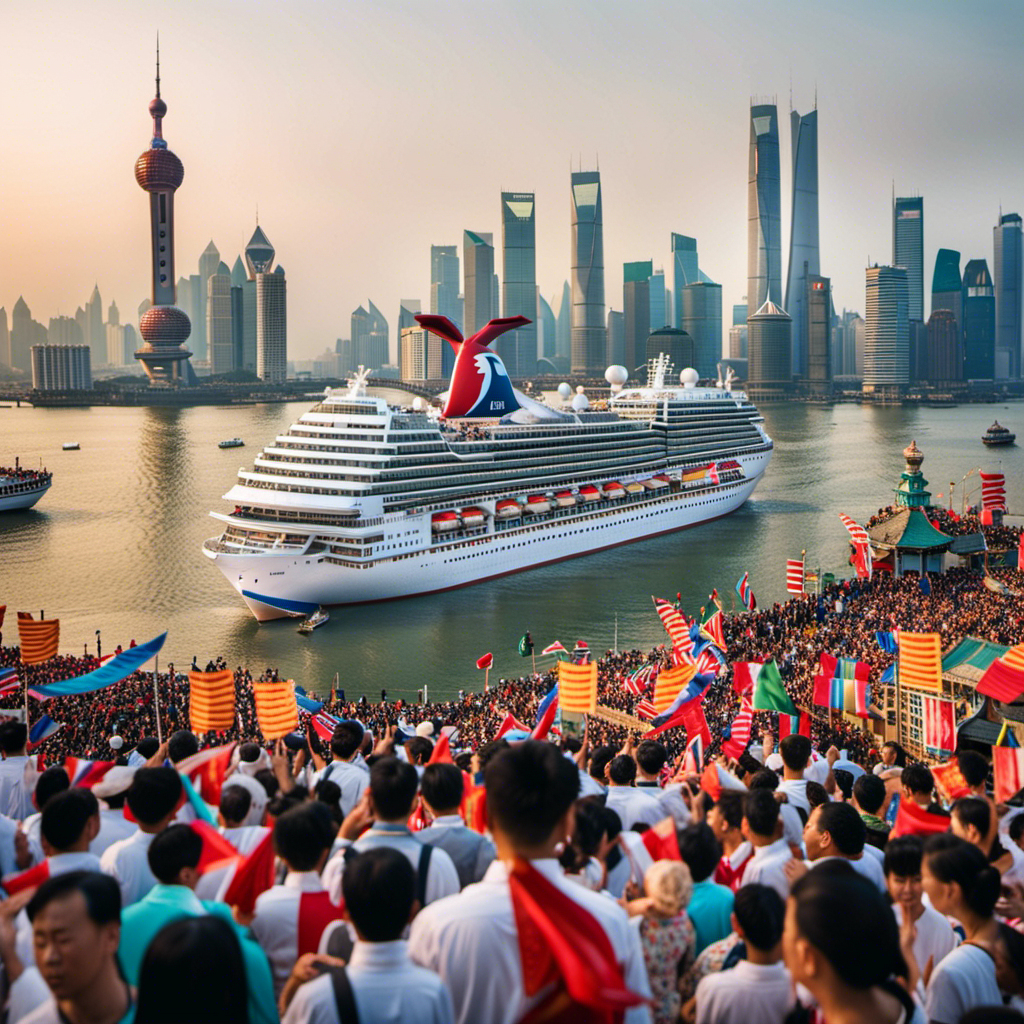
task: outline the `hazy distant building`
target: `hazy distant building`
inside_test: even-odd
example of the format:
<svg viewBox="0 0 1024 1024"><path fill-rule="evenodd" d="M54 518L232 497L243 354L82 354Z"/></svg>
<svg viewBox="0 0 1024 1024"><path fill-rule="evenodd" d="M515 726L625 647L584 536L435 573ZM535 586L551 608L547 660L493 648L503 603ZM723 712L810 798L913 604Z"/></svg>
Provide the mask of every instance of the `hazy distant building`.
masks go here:
<svg viewBox="0 0 1024 1024"><path fill-rule="evenodd" d="M85 344L80 324L73 317L59 316L49 320L47 331L47 345L71 346Z"/></svg>
<svg viewBox="0 0 1024 1024"><path fill-rule="evenodd" d="M352 314L350 320L353 368L363 366L373 371L378 370L388 363L388 324L373 302L368 302L369 310L360 305Z"/></svg>
<svg viewBox="0 0 1024 1024"><path fill-rule="evenodd" d="M65 345L38 344L32 346L30 355L33 389L40 391L64 391L87 390L92 388L91 365L91 346L85 344Z"/></svg>
<svg viewBox="0 0 1024 1024"><path fill-rule="evenodd" d="M537 358L537 335L535 215L535 193L501 192L503 261L502 266L502 317L510 317L520 315L528 318L531 323L501 336L494 344L511 377L523 377L533 372Z"/></svg>
<svg viewBox="0 0 1024 1024"><path fill-rule="evenodd" d="M463 237L464 311L463 333L466 338L477 332L496 316L492 303L492 279L494 275L493 234L465 230Z"/></svg>
<svg viewBox="0 0 1024 1024"><path fill-rule="evenodd" d="M134 365L134 353L138 347L138 336L135 327L131 324L127 324L123 326L122 346L123 345L121 362L123 366L130 367Z"/></svg>
<svg viewBox="0 0 1024 1024"><path fill-rule="evenodd" d="M933 276L931 303L931 310L945 309L952 312L961 333L963 328L962 307L962 280L960 270L960 253L955 250L940 248L937 253Z"/></svg>
<svg viewBox="0 0 1024 1024"><path fill-rule="evenodd" d="M564 281L560 301L556 300L558 305L556 332L556 356L565 360L566 369L568 369L571 355L572 303L569 281ZM552 301L552 309L556 303Z"/></svg>
<svg viewBox="0 0 1024 1024"><path fill-rule="evenodd" d="M624 263L623 278L623 352L621 362L632 376L637 367L643 364L646 351L646 340L651 333L652 325L650 318L650 284L652 276L652 261Z"/></svg>
<svg viewBox="0 0 1024 1024"><path fill-rule="evenodd" d="M210 370L212 374L230 373L236 369L236 340L232 310L232 289L230 268L223 262L219 262L216 270L207 277L206 318L206 334L209 351Z"/></svg>
<svg viewBox="0 0 1024 1024"><path fill-rule="evenodd" d="M1020 215L1012 213L1000 216L999 224L994 228L994 257L993 268L996 320L995 374L998 379L1021 377L1022 309L1022 272L1024 265L1022 258L1022 221Z"/></svg>
<svg viewBox="0 0 1024 1024"><path fill-rule="evenodd" d="M767 300L777 306L782 301L781 284L780 165L777 109L775 104L763 104L750 107L750 135L748 161L748 266L747 299L748 319L760 310Z"/></svg>
<svg viewBox="0 0 1024 1024"><path fill-rule="evenodd" d="M94 285L94 289L85 307L86 318L84 343L89 345L91 352L92 365L100 365L106 362L106 334L103 319L102 300L98 289L98 285Z"/></svg>
<svg viewBox="0 0 1024 1024"><path fill-rule="evenodd" d="M904 267L876 265L866 269L865 326L865 341L863 387L865 391L897 393L909 383L909 329L907 272Z"/></svg>
<svg viewBox="0 0 1024 1024"><path fill-rule="evenodd" d="M770 300L766 302L748 318L748 385L751 392L765 398L782 397L789 389L792 381L791 318L782 308Z"/></svg>
<svg viewBox="0 0 1024 1024"><path fill-rule="evenodd" d="M460 266L457 245L445 246L432 245L431 250L431 279L430 312L446 316L458 323L458 299L460 292Z"/></svg>
<svg viewBox="0 0 1024 1024"><path fill-rule="evenodd" d="M825 395L831 393L832 369L831 337L832 333L832 307L830 279L808 271L802 275L805 291L802 302L804 323L801 331L806 347L807 367L803 377L811 394Z"/></svg>
<svg viewBox="0 0 1024 1024"><path fill-rule="evenodd" d="M927 380L928 368L928 329L926 324L920 321L912 320L908 323L909 333L909 371L911 382L918 382Z"/></svg>
<svg viewBox="0 0 1024 1024"><path fill-rule="evenodd" d="M993 379L995 375L995 363L996 331L994 286L985 259L969 260L964 269L962 291L962 331L964 347L965 375L966 379Z"/></svg>
<svg viewBox="0 0 1024 1024"><path fill-rule="evenodd" d="M695 284L700 280L697 242L695 238L676 233L670 233L670 248L672 253L675 308L672 324L684 329L682 307L683 303L682 290L690 284Z"/></svg>
<svg viewBox="0 0 1024 1024"><path fill-rule="evenodd" d="M748 329L746 324L731 326L729 332L728 358L733 359L742 359L746 360L748 357ZM745 313L746 308L744 304L743 308Z"/></svg>
<svg viewBox="0 0 1024 1024"><path fill-rule="evenodd" d="M442 377L441 362L442 346L451 347L447 342L417 325L403 328L400 333L400 365L402 369L402 379L409 381L437 380Z"/></svg>
<svg viewBox="0 0 1024 1024"><path fill-rule="evenodd" d="M817 109L803 115L791 110L792 156L792 203L789 257L784 306L792 318L792 341L793 375L801 377L809 377L809 340L806 333L808 317L804 304L808 292L807 275L820 275L819 243Z"/></svg>
<svg viewBox="0 0 1024 1024"><path fill-rule="evenodd" d="M842 315L835 318L832 334L832 369L833 377L852 377L859 376L863 368L863 332L864 322L858 313L844 309Z"/></svg>
<svg viewBox="0 0 1024 1024"><path fill-rule="evenodd" d="M927 324L927 378L930 383L939 386L963 381L963 349L959 325L952 311L945 309L933 309Z"/></svg>
<svg viewBox="0 0 1024 1024"><path fill-rule="evenodd" d="M668 355L676 374L684 369L696 366L696 352L693 338L685 330L664 326L652 332L647 339L645 350L645 365L662 353ZM646 369L642 372L646 378Z"/></svg>
<svg viewBox="0 0 1024 1024"><path fill-rule="evenodd" d="M599 171L583 172L571 173L571 206L572 324L570 362L572 373L603 373L606 342L603 240L603 206Z"/></svg>
<svg viewBox="0 0 1024 1024"><path fill-rule="evenodd" d="M649 281L650 307L649 320L652 331L665 326L670 326L670 315L668 310L664 270L658 269L651 274Z"/></svg>
<svg viewBox="0 0 1024 1024"><path fill-rule="evenodd" d="M422 305L419 299L401 299L396 329L396 338L397 350L396 359L399 370L399 379L405 379L405 368L402 362L402 350L401 341L402 333L405 329L419 326L414 316L422 312Z"/></svg>
<svg viewBox="0 0 1024 1024"><path fill-rule="evenodd" d="M32 361L31 350L33 346L46 344L48 340L46 327L32 318L30 309L20 295L12 310L12 323L10 335L11 365L27 375L32 372Z"/></svg>
<svg viewBox="0 0 1024 1024"><path fill-rule="evenodd" d="M716 376L718 363L722 357L722 285L706 281L698 281L681 287L681 310L680 329L688 333L693 340L695 351L693 366L697 369L702 379Z"/></svg>
<svg viewBox="0 0 1024 1024"><path fill-rule="evenodd" d="M893 206L893 265L905 268L907 275L908 301L908 320L924 321L923 286L923 197L896 197Z"/></svg>
<svg viewBox="0 0 1024 1024"><path fill-rule="evenodd" d="M625 357L623 312L609 309L607 319L607 336L605 362L606 366L615 365L623 365Z"/></svg>
<svg viewBox="0 0 1024 1024"><path fill-rule="evenodd" d="M250 279L240 255L232 266L231 275L232 327L236 369L256 373L256 287L254 279Z"/></svg>
<svg viewBox="0 0 1024 1024"><path fill-rule="evenodd" d="M740 325L745 326L748 314L747 306L746 302L732 305L732 326Z"/></svg>
<svg viewBox="0 0 1024 1024"><path fill-rule="evenodd" d="M357 367L355 360L353 344L351 338L343 339L340 338L336 340L335 351L337 363L337 369L340 376L354 371Z"/></svg>
<svg viewBox="0 0 1024 1024"><path fill-rule="evenodd" d="M538 320L540 339L538 350L538 358L551 358L556 355L557 337L557 320L551 305L543 296L538 295Z"/></svg>
<svg viewBox="0 0 1024 1024"><path fill-rule="evenodd" d="M212 362L212 354L210 350L207 330L208 320L208 280L216 272L221 261L219 252L211 239L198 261L198 275L193 275L193 303L194 307L193 332L191 340L196 360Z"/></svg>
<svg viewBox="0 0 1024 1024"><path fill-rule="evenodd" d="M5 307L0 306L0 366L9 368L12 362L10 346L10 336L7 313Z"/></svg>

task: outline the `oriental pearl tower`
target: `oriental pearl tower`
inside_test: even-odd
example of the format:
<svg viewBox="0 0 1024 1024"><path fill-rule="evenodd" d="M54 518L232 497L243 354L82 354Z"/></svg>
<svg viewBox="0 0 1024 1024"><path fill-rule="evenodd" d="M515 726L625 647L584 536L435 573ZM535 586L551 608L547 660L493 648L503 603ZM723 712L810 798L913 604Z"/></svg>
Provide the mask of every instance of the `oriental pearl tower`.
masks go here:
<svg viewBox="0 0 1024 1024"><path fill-rule="evenodd" d="M174 268L173 214L174 193L183 181L183 164L169 148L162 135L162 120L168 109L160 95L159 50L157 46L156 79L156 95L148 107L154 123L151 145L135 163L135 177L140 187L150 194L150 207L152 263L152 306L141 316L139 330L145 343L134 355L141 362L152 384L194 385L198 383L190 361L192 353L183 346L191 331L191 323L186 313L176 306L176 280Z"/></svg>

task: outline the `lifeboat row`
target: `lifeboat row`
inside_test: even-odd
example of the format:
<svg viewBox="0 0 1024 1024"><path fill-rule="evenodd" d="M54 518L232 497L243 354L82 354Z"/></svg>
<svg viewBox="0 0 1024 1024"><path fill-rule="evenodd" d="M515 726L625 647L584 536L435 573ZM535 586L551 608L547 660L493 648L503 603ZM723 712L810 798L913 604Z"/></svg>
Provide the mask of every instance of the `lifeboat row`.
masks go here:
<svg viewBox="0 0 1024 1024"><path fill-rule="evenodd" d="M453 531L461 526L465 528L476 528L485 524L487 514L484 509L474 506L469 506L457 512L452 510L432 514L432 530L436 533L443 533Z"/></svg>

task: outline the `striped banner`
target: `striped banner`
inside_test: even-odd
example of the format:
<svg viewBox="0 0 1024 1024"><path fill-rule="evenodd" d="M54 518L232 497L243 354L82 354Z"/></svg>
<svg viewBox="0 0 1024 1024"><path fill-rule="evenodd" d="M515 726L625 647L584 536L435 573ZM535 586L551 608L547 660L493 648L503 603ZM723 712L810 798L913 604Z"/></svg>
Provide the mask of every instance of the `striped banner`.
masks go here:
<svg viewBox="0 0 1024 1024"><path fill-rule="evenodd" d="M1003 472L987 473L979 470L982 487L982 509L987 510L1006 510L1005 478Z"/></svg>
<svg viewBox="0 0 1024 1024"><path fill-rule="evenodd" d="M804 593L804 578L805 564L803 559L788 559L786 563L786 585L787 593L800 595Z"/></svg>
<svg viewBox="0 0 1024 1024"><path fill-rule="evenodd" d="M656 678L652 699L656 710L660 713L668 709L686 686L697 675L697 669L695 663L688 663L661 670Z"/></svg>
<svg viewBox="0 0 1024 1024"><path fill-rule="evenodd" d="M728 757L737 758L746 750L749 745L754 713L752 706L746 698L741 701L741 710L731 725L729 738L723 743L722 750Z"/></svg>
<svg viewBox="0 0 1024 1024"><path fill-rule="evenodd" d="M24 664L39 664L57 656L59 643L59 619L35 621L30 613L18 612L18 625L21 653L21 659Z"/></svg>
<svg viewBox="0 0 1024 1024"><path fill-rule="evenodd" d="M189 672L190 690L190 719L192 731L199 733L225 731L233 727L235 719L235 690L234 675L230 669L216 672Z"/></svg>
<svg viewBox="0 0 1024 1024"><path fill-rule="evenodd" d="M930 633L926 634L901 631L899 639L898 669L900 686L907 686L920 690L941 692L942 676L941 653L941 640L938 633Z"/></svg>
<svg viewBox="0 0 1024 1024"><path fill-rule="evenodd" d="M923 741L926 748L949 754L954 750L956 743L954 724L954 709L952 701L929 697L922 697Z"/></svg>
<svg viewBox="0 0 1024 1024"><path fill-rule="evenodd" d="M657 710L650 698L644 697L636 704L635 712L638 717L650 720L656 716Z"/></svg>
<svg viewBox="0 0 1024 1024"><path fill-rule="evenodd" d="M690 653L694 647L690 632L689 626L682 614L669 602L652 596L652 600L663 625L671 639L675 650L680 653Z"/></svg>
<svg viewBox="0 0 1024 1024"><path fill-rule="evenodd" d="M558 666L559 701L562 712L590 713L596 710L597 696L597 679L598 671L596 661L581 665L565 661L559 661Z"/></svg>
<svg viewBox="0 0 1024 1024"><path fill-rule="evenodd" d="M295 698L294 682L290 680L279 682L255 682L253 686L258 722L264 738L269 741L281 738L298 728L298 710Z"/></svg>

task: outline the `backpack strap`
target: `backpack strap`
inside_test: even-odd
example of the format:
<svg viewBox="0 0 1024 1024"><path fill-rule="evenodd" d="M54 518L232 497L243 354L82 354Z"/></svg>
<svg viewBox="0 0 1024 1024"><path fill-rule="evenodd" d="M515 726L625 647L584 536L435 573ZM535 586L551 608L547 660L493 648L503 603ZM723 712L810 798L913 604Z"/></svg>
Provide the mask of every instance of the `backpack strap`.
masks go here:
<svg viewBox="0 0 1024 1024"><path fill-rule="evenodd" d="M333 966L329 968L339 1024L359 1024L359 1017L350 981L345 966L337 967Z"/></svg>
<svg viewBox="0 0 1024 1024"><path fill-rule="evenodd" d="M424 843L419 857L417 875L416 897L419 902L421 907L426 906L426 893L430 862L433 850L433 845L428 843Z"/></svg>

